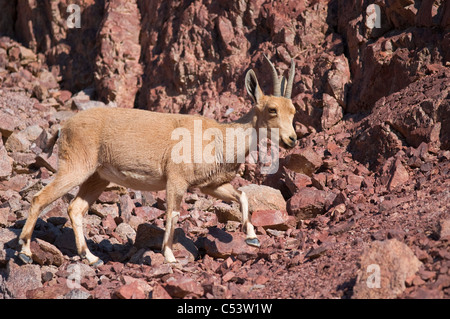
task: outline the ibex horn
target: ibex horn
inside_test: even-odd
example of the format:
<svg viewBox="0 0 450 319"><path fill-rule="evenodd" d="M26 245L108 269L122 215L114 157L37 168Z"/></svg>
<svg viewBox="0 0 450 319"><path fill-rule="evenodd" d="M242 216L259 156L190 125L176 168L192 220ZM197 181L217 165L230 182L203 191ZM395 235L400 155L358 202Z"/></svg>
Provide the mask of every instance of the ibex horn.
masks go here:
<svg viewBox="0 0 450 319"><path fill-rule="evenodd" d="M264 53L264 56L266 60L270 66L272 70L272 74L274 90L273 95L276 96L281 96L281 83L276 70L274 66L266 55Z"/></svg>
<svg viewBox="0 0 450 319"><path fill-rule="evenodd" d="M291 59L291 66L288 79L287 86L284 97L290 99L291 97L295 72L295 64L294 59Z"/></svg>

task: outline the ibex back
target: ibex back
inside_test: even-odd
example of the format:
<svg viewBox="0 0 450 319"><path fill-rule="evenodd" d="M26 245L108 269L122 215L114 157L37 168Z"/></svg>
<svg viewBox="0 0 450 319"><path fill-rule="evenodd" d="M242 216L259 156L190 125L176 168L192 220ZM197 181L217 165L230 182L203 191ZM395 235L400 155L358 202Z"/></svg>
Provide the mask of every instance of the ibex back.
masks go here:
<svg viewBox="0 0 450 319"><path fill-rule="evenodd" d="M59 155L58 170L53 180L33 197L28 217L18 241L22 245L19 257L26 263L32 263L32 253L30 249L31 236L37 219L42 209L77 186L80 186L78 193L69 206L68 211L74 232L78 253L93 265L100 265L103 261L89 251L85 241L82 218L91 205L111 182L138 190L156 191L165 189L167 205L166 226L162 249L166 262L176 262L172 249L172 244L174 229L178 219L182 197L189 187L198 187L202 192L226 201L236 201L240 203L243 227L246 231L246 240L247 244L259 247L260 244L248 216L248 204L246 194L237 190L229 183L235 176L240 164L237 160L233 162L225 161L201 162L194 160L196 151L205 152L205 145L199 150L192 149L191 161L181 161L173 159L173 148L178 143L172 136L174 131L181 128L193 136L195 121L200 121L203 130L212 129L224 136L229 128L242 129L254 128L258 133L260 128L277 129L278 136L268 136L278 139L283 147L293 147L296 142L296 135L292 124L295 110L290 98L295 66L292 62L288 81L278 76L273 64L266 58L272 71L274 86L274 94L270 96L263 95L255 74L251 69L247 72L245 80L246 89L254 101L254 107L238 121L231 123L220 123L200 116L158 113L134 109L110 108L97 108L81 112L69 119L63 126L59 140ZM245 137L244 155L248 155L252 135ZM221 150L216 149L216 154L224 153L227 148L225 139L214 145L223 145ZM238 153L238 146L231 148Z"/></svg>

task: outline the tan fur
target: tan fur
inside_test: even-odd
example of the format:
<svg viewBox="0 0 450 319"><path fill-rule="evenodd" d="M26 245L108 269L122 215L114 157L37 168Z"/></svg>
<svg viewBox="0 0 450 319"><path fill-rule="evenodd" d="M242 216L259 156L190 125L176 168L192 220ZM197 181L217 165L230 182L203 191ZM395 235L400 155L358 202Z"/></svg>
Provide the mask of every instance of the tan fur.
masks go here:
<svg viewBox="0 0 450 319"><path fill-rule="evenodd" d="M30 240L38 215L43 208L76 186L80 185L79 193L70 205L68 212L73 226L78 252L81 256L86 257L90 264L97 264L102 262L88 250L83 233L82 218L88 209L110 182L134 189L151 191L166 190L167 206L166 232L163 243L163 252L167 262L176 262L172 250L173 231L179 214L182 197L189 187L198 187L205 193L227 201L240 201L243 218L243 225L246 230L248 239L255 239L256 235L252 226L248 219L248 204L245 194L233 188L229 183L235 176L240 163L193 163L174 163L171 157L172 148L180 140L171 140L171 133L178 128L186 128L193 135L195 119L201 121L203 132L209 128L216 128L226 137L226 128L279 128L279 139L288 147L294 147L296 136L292 123L295 110L290 99L264 95L256 84L257 97L255 106L250 112L234 123L222 123L200 116L158 113L134 109L110 108L97 108L81 112L71 118L64 124L59 141L59 156L58 171L52 182L34 196L28 218L20 236L22 247L20 257L27 262L31 261ZM247 137L245 150L247 156L250 142ZM276 109L276 114L270 113L268 109ZM203 150L209 142L203 141Z"/></svg>

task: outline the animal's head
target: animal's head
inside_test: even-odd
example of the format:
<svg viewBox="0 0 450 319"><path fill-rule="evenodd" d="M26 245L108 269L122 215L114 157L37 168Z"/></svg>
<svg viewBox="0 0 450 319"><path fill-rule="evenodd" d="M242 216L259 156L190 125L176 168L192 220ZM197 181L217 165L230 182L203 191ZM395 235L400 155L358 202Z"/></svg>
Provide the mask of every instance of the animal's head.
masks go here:
<svg viewBox="0 0 450 319"><path fill-rule="evenodd" d="M258 128L277 128L279 132L279 140L281 145L285 148L293 148L297 140L297 136L293 124L293 119L296 111L291 99L292 88L295 72L295 63L292 58L291 65L287 82L283 75L279 77L275 68L268 58L264 55L265 58L271 68L274 88L273 95L264 95L260 87L256 76L253 70L248 71L245 78L245 84L247 91L255 103L255 111L257 114Z"/></svg>

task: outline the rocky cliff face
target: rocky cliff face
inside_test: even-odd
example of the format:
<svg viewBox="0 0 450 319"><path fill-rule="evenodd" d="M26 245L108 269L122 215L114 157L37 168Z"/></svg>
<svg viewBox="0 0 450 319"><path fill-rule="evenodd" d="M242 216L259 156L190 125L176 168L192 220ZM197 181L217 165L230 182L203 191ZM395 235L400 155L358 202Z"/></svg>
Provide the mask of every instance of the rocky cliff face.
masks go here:
<svg viewBox="0 0 450 319"><path fill-rule="evenodd" d="M374 296L381 298L402 297L448 297L450 293L449 217L450 127L450 1L438 0L294 0L288 1L163 0L57 0L0 0L0 297L59 298L143 298L194 297L217 298L305 297L340 298ZM91 250L106 261L106 265L95 271L77 260L71 228L65 212L74 191L51 205L38 222L32 247L35 265L18 266L15 259L16 237L24 223L32 196L50 180L57 167L56 150L46 152L46 143L66 119L81 110L99 106L137 107L162 112L199 114L222 121L236 120L252 106L243 85L246 70L253 68L265 93L270 94L272 85L262 53L269 55L279 71L287 73L292 57L297 66L292 95L297 112L294 121L300 144L292 150L281 152L279 172L268 177L260 173L258 165L247 163L235 185L246 187L257 205L251 219L263 244L260 250L244 245L237 206L217 202L198 193L187 193L179 225L176 255L184 267L173 267L163 264L159 250L164 222L164 194L140 192L112 187L103 193L87 215L85 229ZM367 286L367 265L375 263L392 275L380 279L385 286L376 293ZM74 267L81 267L83 275L79 289L69 289L66 283ZM76 16L78 7L80 28L70 27ZM408 268L411 259L416 261L414 268Z"/></svg>
<svg viewBox="0 0 450 319"><path fill-rule="evenodd" d="M0 2L5 13L0 24L0 33L13 36L36 53L43 53L47 63L61 78L61 85L74 93L88 87L95 87L96 98L106 103L113 101L124 107L136 106L152 110L200 114L221 119L230 107L236 111L229 116L232 120L249 107L243 87L243 78L247 69L256 68L264 88L270 88L270 80L265 76L262 53L270 55L279 69L284 72L288 67L291 58L295 58L298 68L294 84L293 99L298 110L297 120L299 131L328 129L339 121L345 112L355 113L371 110L379 99L402 89L411 83L446 66L450 59L450 40L448 30L450 18L449 4L444 1L374 1L380 8L380 24L371 27L367 1L288 1L272 2L260 0L242 1L92 1L44 1L39 3L31 0L4 1ZM80 9L80 28L69 28L67 22L73 12L67 8L69 4L78 4Z"/></svg>

